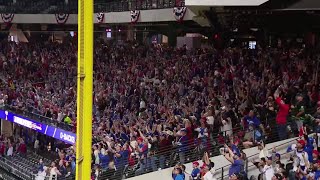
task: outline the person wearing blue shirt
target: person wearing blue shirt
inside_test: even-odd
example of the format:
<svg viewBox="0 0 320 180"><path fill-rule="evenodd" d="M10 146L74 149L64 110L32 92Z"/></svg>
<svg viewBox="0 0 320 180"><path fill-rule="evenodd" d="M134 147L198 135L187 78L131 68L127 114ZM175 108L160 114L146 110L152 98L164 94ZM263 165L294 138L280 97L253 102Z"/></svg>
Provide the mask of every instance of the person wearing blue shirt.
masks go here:
<svg viewBox="0 0 320 180"><path fill-rule="evenodd" d="M178 168L175 168L174 171L173 179L176 180L185 180L185 176L183 175L183 171L182 170L179 166Z"/></svg>
<svg viewBox="0 0 320 180"><path fill-rule="evenodd" d="M193 165L193 169L191 173L191 176L192 180L198 180L200 176L200 174L199 163L196 161L192 163Z"/></svg>
<svg viewBox="0 0 320 180"><path fill-rule="evenodd" d="M143 173L147 167L147 160L148 148L148 144L143 141L145 141L142 137L138 137L140 138L137 138L138 146L136 149L139 153L139 165L140 163L139 170L138 168L135 172L135 176L137 176Z"/></svg>
<svg viewBox="0 0 320 180"><path fill-rule="evenodd" d="M116 150L114 155L115 165L117 169L117 170L126 165L124 159L123 155L123 151L121 149L121 145L119 144L118 143L115 147Z"/></svg>
<svg viewBox="0 0 320 180"><path fill-rule="evenodd" d="M178 150L180 163L184 164L185 162L185 154L188 150L188 143L187 130L184 128L180 130L181 136L177 143L178 147Z"/></svg>
<svg viewBox="0 0 320 180"><path fill-rule="evenodd" d="M76 172L76 161L75 157L72 157L71 160L71 174L75 174Z"/></svg>
<svg viewBox="0 0 320 180"><path fill-rule="evenodd" d="M253 128L259 128L261 124L261 121L255 116L253 111L251 110L248 115L243 118L244 122L244 126L246 130L247 129L249 124L251 124L255 127Z"/></svg>
<svg viewBox="0 0 320 180"><path fill-rule="evenodd" d="M318 168L315 172L315 176L314 174L315 180L318 180L320 177L320 167L319 169L320 166L318 166Z"/></svg>
<svg viewBox="0 0 320 180"><path fill-rule="evenodd" d="M141 137L139 137L138 139L137 137L138 147L137 151L139 152L139 156L142 157L147 157L148 151L148 145L145 143L143 138Z"/></svg>
<svg viewBox="0 0 320 180"><path fill-rule="evenodd" d="M102 169L107 169L108 165L110 161L110 157L109 156L106 152L103 152L99 154L100 164Z"/></svg>
<svg viewBox="0 0 320 180"><path fill-rule="evenodd" d="M44 164L42 159L40 159L38 167L38 171L41 172L42 172L44 168Z"/></svg>
<svg viewBox="0 0 320 180"><path fill-rule="evenodd" d="M224 148L228 150L223 154L226 159L230 162L231 162L231 165L229 169L229 177L230 177L235 174L237 174L244 171L244 164L243 160L241 160L239 155L238 154L234 154L234 153L226 144Z"/></svg>
<svg viewBox="0 0 320 180"><path fill-rule="evenodd" d="M238 159L234 159L234 160L231 165L229 171L229 176L234 175L232 174L237 174L241 172L243 168L244 164L242 160Z"/></svg>
<svg viewBox="0 0 320 180"><path fill-rule="evenodd" d="M240 149L234 144L232 144L231 147L232 152L239 157L240 157L241 153Z"/></svg>
<svg viewBox="0 0 320 180"><path fill-rule="evenodd" d="M123 130L121 130L122 132L120 134L120 138L125 141L129 141L129 139L128 135L123 132Z"/></svg>
<svg viewBox="0 0 320 180"><path fill-rule="evenodd" d="M310 163L311 162L313 161L313 155L312 157L314 147L313 145L314 139L311 137L307 137L306 135L305 139L307 139L307 141L306 145L304 149L305 153L306 151L308 155L308 159Z"/></svg>
<svg viewBox="0 0 320 180"><path fill-rule="evenodd" d="M129 146L126 142L123 146L122 150L122 154L125 164L128 164L129 157L130 151L129 153L128 146Z"/></svg>

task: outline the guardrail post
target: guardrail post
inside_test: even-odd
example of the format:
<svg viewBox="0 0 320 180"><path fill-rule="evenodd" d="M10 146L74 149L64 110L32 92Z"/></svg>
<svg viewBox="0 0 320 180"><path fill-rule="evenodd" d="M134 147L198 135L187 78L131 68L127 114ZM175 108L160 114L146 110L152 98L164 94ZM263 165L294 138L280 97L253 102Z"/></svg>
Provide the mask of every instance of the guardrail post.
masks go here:
<svg viewBox="0 0 320 180"><path fill-rule="evenodd" d="M221 174L221 180L223 180L224 174L224 167L222 167Z"/></svg>
<svg viewBox="0 0 320 180"><path fill-rule="evenodd" d="M246 165L245 172L247 173L248 172L248 168L249 162L247 157L246 156L245 163L246 161Z"/></svg>

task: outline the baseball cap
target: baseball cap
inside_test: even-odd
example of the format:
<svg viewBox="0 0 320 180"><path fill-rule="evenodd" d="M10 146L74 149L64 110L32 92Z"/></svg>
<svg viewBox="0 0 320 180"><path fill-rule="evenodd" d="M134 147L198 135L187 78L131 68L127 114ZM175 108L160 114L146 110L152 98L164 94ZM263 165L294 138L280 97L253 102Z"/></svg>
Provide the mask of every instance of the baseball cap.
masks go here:
<svg viewBox="0 0 320 180"><path fill-rule="evenodd" d="M296 142L300 144L304 147L306 143L305 142L304 140L299 140Z"/></svg>
<svg viewBox="0 0 320 180"><path fill-rule="evenodd" d="M319 152L317 150L313 150L312 153L316 155L319 155Z"/></svg>
<svg viewBox="0 0 320 180"><path fill-rule="evenodd" d="M138 141L139 141L143 142L143 138L142 137L138 137L137 140Z"/></svg>
<svg viewBox="0 0 320 180"><path fill-rule="evenodd" d="M198 166L199 166L199 163L196 161L195 161L191 164Z"/></svg>

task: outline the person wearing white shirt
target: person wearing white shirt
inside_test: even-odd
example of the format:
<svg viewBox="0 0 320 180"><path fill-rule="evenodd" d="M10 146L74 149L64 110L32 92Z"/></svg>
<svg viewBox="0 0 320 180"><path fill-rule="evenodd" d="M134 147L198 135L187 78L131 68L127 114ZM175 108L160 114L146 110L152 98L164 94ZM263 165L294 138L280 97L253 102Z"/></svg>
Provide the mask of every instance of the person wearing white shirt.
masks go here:
<svg viewBox="0 0 320 180"><path fill-rule="evenodd" d="M222 125L220 129L221 132L225 132L226 135L230 137L231 135L232 137L232 123L230 118L228 117L227 119L223 119L222 121Z"/></svg>
<svg viewBox="0 0 320 180"><path fill-rule="evenodd" d="M207 124L212 125L214 125L214 117L212 116L208 116L206 117L207 121Z"/></svg>
<svg viewBox="0 0 320 180"><path fill-rule="evenodd" d="M36 180L45 180L46 176L46 172L48 168L45 166L43 167L43 171L39 172L38 173L35 179Z"/></svg>
<svg viewBox="0 0 320 180"><path fill-rule="evenodd" d="M137 147L138 143L137 144L136 137L134 136L131 137L130 146L133 147Z"/></svg>
<svg viewBox="0 0 320 180"><path fill-rule="evenodd" d="M60 122L62 121L65 115L64 114L61 110L58 114L57 121Z"/></svg>
<svg viewBox="0 0 320 180"><path fill-rule="evenodd" d="M196 128L195 131L198 132L198 138L204 138L208 137L208 129L206 128L204 123L202 121L201 123L201 127Z"/></svg>
<svg viewBox="0 0 320 180"><path fill-rule="evenodd" d="M272 178L274 175L274 170L272 166L267 164L266 164L263 169L263 174L264 172L265 178L267 180L272 180Z"/></svg>
<svg viewBox="0 0 320 180"><path fill-rule="evenodd" d="M101 152L98 150L98 146L96 145L93 146L94 152L95 162L94 160L95 164L100 164L99 153Z"/></svg>
<svg viewBox="0 0 320 180"><path fill-rule="evenodd" d="M259 142L257 148L258 146L258 150L260 151L259 155L259 159L264 158L270 157L269 156L269 152L267 148L265 147L264 142Z"/></svg>
<svg viewBox="0 0 320 180"><path fill-rule="evenodd" d="M39 146L39 140L37 138L34 143L34 149L37 153L38 152Z"/></svg>
<svg viewBox="0 0 320 180"><path fill-rule="evenodd" d="M9 144L9 147L7 151L7 156L12 156L13 154L13 148L12 144Z"/></svg>
<svg viewBox="0 0 320 180"><path fill-rule="evenodd" d="M268 157L265 158L265 161L260 162L262 163L262 169L261 167L260 171L263 175L265 180L272 180L273 177L275 173L274 174L274 170L272 164L272 156L270 156Z"/></svg>
<svg viewBox="0 0 320 180"><path fill-rule="evenodd" d="M291 148L293 151L296 158L295 161L293 171L295 171L298 169L298 165L302 171L305 171L307 166L309 165L308 156L307 152L304 151L304 149L306 142L304 140L300 139L301 140L298 140L296 144Z"/></svg>
<svg viewBox="0 0 320 180"><path fill-rule="evenodd" d="M203 175L202 180L216 180L214 177L214 176L209 169L209 167L208 166L204 164L201 168L203 172L204 176Z"/></svg>
<svg viewBox="0 0 320 180"><path fill-rule="evenodd" d="M6 104L5 103L4 99L0 98L0 107L2 107Z"/></svg>
<svg viewBox="0 0 320 180"><path fill-rule="evenodd" d="M145 110L146 108L146 104L144 100L142 99L141 98L140 105L139 107L141 112Z"/></svg>

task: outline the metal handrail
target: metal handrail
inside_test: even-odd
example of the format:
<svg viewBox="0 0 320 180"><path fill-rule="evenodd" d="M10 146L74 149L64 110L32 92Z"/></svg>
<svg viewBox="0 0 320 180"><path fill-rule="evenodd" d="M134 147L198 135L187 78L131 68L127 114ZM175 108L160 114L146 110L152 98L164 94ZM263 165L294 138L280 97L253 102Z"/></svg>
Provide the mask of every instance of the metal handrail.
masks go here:
<svg viewBox="0 0 320 180"><path fill-rule="evenodd" d="M227 176L229 175L224 175L224 169L228 168L232 165L230 164L217 169L216 168L216 172L220 170L221 168L222 173L221 171L221 175L220 178L223 177L222 179L229 177ZM288 141L282 144L280 144L274 147L276 148L282 146L286 144L289 144L296 141L296 139L295 139ZM261 152L254 154L247 157L246 158L246 162L249 162L248 161L248 159L254 157L258 156L260 153ZM248 163L247 163L246 164L246 168L245 166L246 171L249 167L252 167L252 165L249 166ZM282 155L290 153L291 152L286 152L284 153L280 154Z"/></svg>
<svg viewBox="0 0 320 180"><path fill-rule="evenodd" d="M156 154L152 156L149 155L146 161L147 165L146 171L138 175L140 175L154 171L153 170L150 164L152 160L153 157L158 158L161 156L165 155L167 159L169 159L170 160L166 162L168 166L165 167L167 168L172 167L176 165L178 161L178 160L174 159L177 157L177 148L172 148L169 152L161 153ZM186 160L185 164L186 163L196 161L202 158L204 150L202 152L199 148L199 146L195 146L195 144L190 143L191 147L185 154ZM219 144L213 145L211 143L211 147L207 147L205 150L209 153L210 157L220 155L219 148L223 147L223 144ZM130 167L128 171L123 173L126 177L131 172L127 172L131 170L132 174L136 169L136 167ZM270 136L268 140L269 143L274 142L277 140L274 136ZM216 172L222 169L222 170L228 168L231 165L227 165L225 166L220 168L216 170ZM214 140L216 140L217 136L210 138L209 142L211 142ZM110 176L110 174L105 174L105 177ZM129 175L128 177L136 177L134 176L136 175L132 176ZM119 166L123 166L127 164L121 164L123 165L119 165ZM223 176L223 171L221 171L222 175L220 176Z"/></svg>
<svg viewBox="0 0 320 180"><path fill-rule="evenodd" d="M155 155L149 155L146 162L150 163L153 157L157 158L163 155L167 156L165 157L170 157L169 161L166 162L166 167L172 167L178 162L173 158L178 156L177 155L177 148L164 148L168 150L168 151L160 153L156 153ZM188 146L192 147L186 152L186 163L201 159L202 157L200 150L198 149L199 147L194 144L192 140L188 144ZM210 147L206 147L206 151L210 153L210 157L214 156L219 155L218 149L224 145L220 144L212 145L212 140L216 140L217 136L214 136L209 138L209 142L211 145ZM136 169L136 166L132 167L128 167L122 171L121 176L129 177L133 177L129 174L131 173L129 172L134 173ZM221 174L220 178L225 176L224 171L225 169L229 169L227 168L231 166L230 165L226 165L226 166L220 168L215 171L218 172L221 170ZM146 166L147 171L143 172L143 174L145 173L152 172L152 166L151 168L149 164L147 167ZM276 140L272 134L269 138L269 142L273 142ZM113 174L104 174L106 178L107 177L111 177L109 176ZM283 144L287 144L293 141L290 141ZM122 166L127 165L127 163L125 164L119 166ZM238 133L234 130L234 134ZM252 155L255 156L258 154L254 154L256 155ZM248 158L253 157L249 156ZM245 167L248 168L248 165Z"/></svg>

